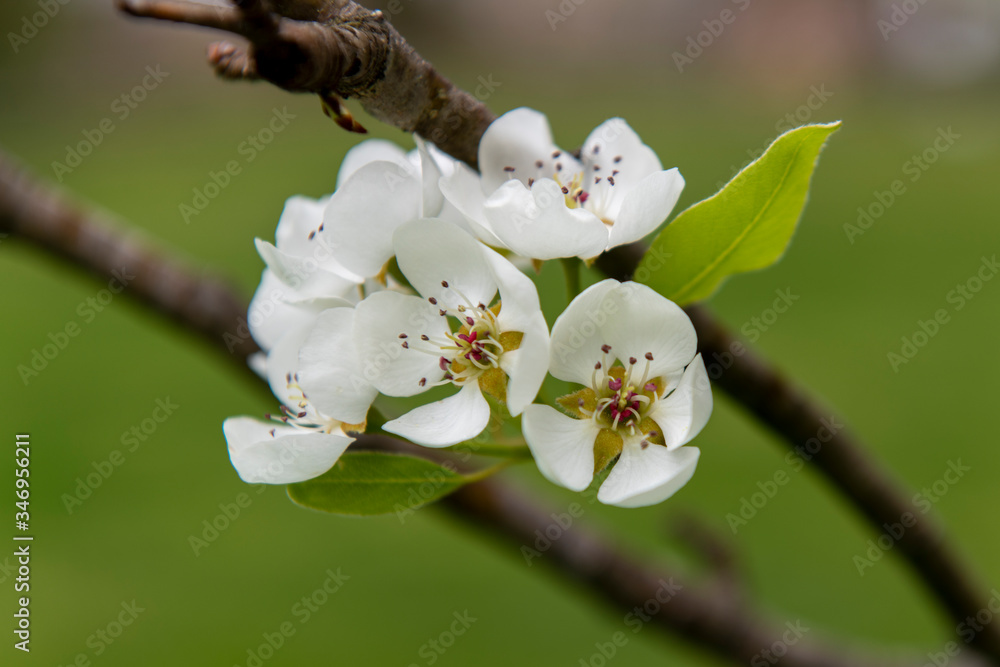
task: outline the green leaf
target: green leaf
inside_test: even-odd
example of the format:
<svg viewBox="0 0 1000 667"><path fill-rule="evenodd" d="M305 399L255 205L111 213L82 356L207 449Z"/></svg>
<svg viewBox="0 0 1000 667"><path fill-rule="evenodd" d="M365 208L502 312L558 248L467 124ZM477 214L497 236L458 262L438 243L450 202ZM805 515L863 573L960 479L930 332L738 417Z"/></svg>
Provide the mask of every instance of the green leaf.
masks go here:
<svg viewBox="0 0 1000 667"><path fill-rule="evenodd" d="M478 480L481 476L466 476L428 460L414 457L376 452L350 452L343 455L331 470L316 478L288 486L288 494L293 502L309 508L334 514L354 516L371 516L408 511L444 497L466 484Z"/></svg>
<svg viewBox="0 0 1000 667"><path fill-rule="evenodd" d="M779 260L789 243L805 205L811 177L820 152L828 137L842 125L838 122L824 125L809 125L792 130L779 137L760 158L741 171L719 193L685 210L658 235L636 270L637 279L680 305L706 299L714 293L724 279L733 274L765 268Z"/></svg>

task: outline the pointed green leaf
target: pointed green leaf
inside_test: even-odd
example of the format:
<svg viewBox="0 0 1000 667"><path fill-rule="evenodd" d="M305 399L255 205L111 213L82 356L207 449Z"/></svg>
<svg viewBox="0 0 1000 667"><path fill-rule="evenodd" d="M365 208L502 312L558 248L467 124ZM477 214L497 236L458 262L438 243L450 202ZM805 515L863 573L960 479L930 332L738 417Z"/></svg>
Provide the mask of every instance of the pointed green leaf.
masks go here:
<svg viewBox="0 0 1000 667"><path fill-rule="evenodd" d="M425 459L379 452L350 452L343 455L332 469L317 478L288 486L288 495L296 504L333 514L355 516L371 516L408 511L444 497L464 485L477 480Z"/></svg>
<svg viewBox="0 0 1000 667"><path fill-rule="evenodd" d="M840 122L829 124L804 126L788 132L777 139L760 158L741 171L719 193L685 210L659 234L644 257L636 273L640 277L649 276L641 281L680 305L706 299L714 293L724 279L733 274L765 268L779 260L789 243L805 205L811 177L821 150L829 136L841 126Z"/></svg>

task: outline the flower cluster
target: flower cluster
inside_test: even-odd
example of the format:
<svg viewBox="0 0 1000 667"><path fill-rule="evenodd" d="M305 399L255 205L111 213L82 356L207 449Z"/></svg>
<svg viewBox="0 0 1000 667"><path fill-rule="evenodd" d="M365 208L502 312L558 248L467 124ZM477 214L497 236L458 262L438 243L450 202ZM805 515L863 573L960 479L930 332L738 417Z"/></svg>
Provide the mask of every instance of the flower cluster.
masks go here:
<svg viewBox="0 0 1000 667"><path fill-rule="evenodd" d="M476 438L495 414L520 419L525 442L545 478L570 489L582 491L609 468L597 496L602 502L631 508L660 502L684 485L694 472L699 450L684 446L704 427L713 402L691 323L680 308L646 286L606 279L576 295L549 330L529 267L554 258L592 260L611 247L640 240L664 222L685 185L677 169L664 170L654 152L619 118L604 123L590 135L577 155L555 146L546 117L529 109L517 109L496 120L481 139L478 174L416 137L417 149L408 154L390 142L370 139L351 150L342 164L334 194L319 200L290 198L278 224L274 244L257 239L257 248L266 265L248 316L251 332L263 351L250 360L281 403L281 413L264 420L238 416L225 421L224 430L234 467L246 482L284 484L312 479L330 469L367 424L371 405L382 397L421 397L414 408L383 423L381 429L427 447L448 447ZM536 403L547 376L582 387L551 405ZM387 413L401 402L386 399L378 406Z"/></svg>

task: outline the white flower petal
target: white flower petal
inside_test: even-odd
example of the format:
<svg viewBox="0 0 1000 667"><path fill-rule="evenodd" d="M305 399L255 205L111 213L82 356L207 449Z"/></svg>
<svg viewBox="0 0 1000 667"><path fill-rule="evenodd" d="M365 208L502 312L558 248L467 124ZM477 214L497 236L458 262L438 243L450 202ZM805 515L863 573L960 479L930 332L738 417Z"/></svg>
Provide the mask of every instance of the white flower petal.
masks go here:
<svg viewBox="0 0 1000 667"><path fill-rule="evenodd" d="M266 365L267 379L272 392L277 399L285 405L298 411L298 393L290 391L288 377L296 374L299 369L299 348L306 338L308 327L288 331L275 345L268 354Z"/></svg>
<svg viewBox="0 0 1000 667"><path fill-rule="evenodd" d="M626 121L620 118L613 118L601 124L588 137L581 151L581 156L587 166L592 169L594 165L599 165L601 169L598 174L606 175L615 170L619 172L615 178L624 191L628 191L650 174L663 170L660 160L654 151L642 141Z"/></svg>
<svg viewBox="0 0 1000 667"><path fill-rule="evenodd" d="M364 377L360 358L355 346L353 329L355 312L353 308L334 308L321 313L298 351L299 382L309 401L322 413L336 420L350 424L359 424L365 421L368 411L378 392Z"/></svg>
<svg viewBox="0 0 1000 667"><path fill-rule="evenodd" d="M482 189L479 175L463 163L456 163L453 173L440 179L439 186L446 200L443 212L453 208L466 223L474 235L486 244L496 247L504 247L504 245L489 227L483 209L486 199Z"/></svg>
<svg viewBox="0 0 1000 667"><path fill-rule="evenodd" d="M664 222L676 204L686 183L676 168L666 171L655 172L647 176L624 196L621 207L610 230L609 247L635 242L652 232Z"/></svg>
<svg viewBox="0 0 1000 667"><path fill-rule="evenodd" d="M535 399L547 374L549 357L549 340L547 327L542 312L538 310L532 321L518 330L524 333L519 349L504 352L500 359L500 366L509 377L507 388L507 406L511 416L517 416Z"/></svg>
<svg viewBox="0 0 1000 667"><path fill-rule="evenodd" d="M621 456L600 488L597 496L599 501L606 504L629 508L648 506L661 502L674 494L688 482L694 474L701 451L694 447L683 447L669 452L666 447L650 445L643 449L638 438L626 440Z"/></svg>
<svg viewBox="0 0 1000 667"><path fill-rule="evenodd" d="M338 190L356 171L372 162L391 162L405 168L411 168L411 163L405 150L391 141L380 139L370 139L356 145L347 152L339 170L336 186Z"/></svg>
<svg viewBox="0 0 1000 667"><path fill-rule="evenodd" d="M412 396L426 391L427 387L420 385L420 380L426 378L426 385L431 385L443 377L444 372L439 366L439 359L416 349L404 349L399 334L406 334L410 345L415 347L423 344L419 337L423 334L440 340L448 331L446 318L440 317L430 304L419 297L386 291L372 294L356 306L353 337L361 360L362 376L382 393L391 396Z"/></svg>
<svg viewBox="0 0 1000 667"><path fill-rule="evenodd" d="M572 209L567 207L560 185L549 179L535 181L530 190L517 180L508 181L488 198L484 205L484 212L493 233L516 254L542 260L577 256L585 259L597 256L605 250L609 237L608 227L589 211L580 208Z"/></svg>
<svg viewBox="0 0 1000 667"><path fill-rule="evenodd" d="M303 255L295 255L285 252L268 242L258 239L254 239L259 254L273 274L283 283L288 286L292 300L315 298L343 298L355 288L359 280L333 262L322 262L319 258L327 258L332 256L328 249L320 248L319 243L314 247L315 253Z"/></svg>
<svg viewBox="0 0 1000 667"><path fill-rule="evenodd" d="M247 363L251 370L262 379L267 380L267 355L263 352L256 352L248 356Z"/></svg>
<svg viewBox="0 0 1000 667"><path fill-rule="evenodd" d="M479 167L482 174L482 190L488 195L496 190L512 177L527 185L529 178L552 178L556 173L556 163L561 166L567 182L583 168L573 156L561 151L554 143L548 122L544 114L528 108L519 108L502 115L489 126L481 139L479 147Z"/></svg>
<svg viewBox="0 0 1000 667"><path fill-rule="evenodd" d="M697 348L697 338L694 328L685 312L678 306L647 286L632 282L626 282L617 287L611 298L617 309L603 328L607 343L612 346L612 353L627 366L630 356L638 359L637 369L642 369L647 362L644 357L648 352L653 355L648 378L667 375L684 367L693 359Z"/></svg>
<svg viewBox="0 0 1000 667"><path fill-rule="evenodd" d="M329 470L353 441L350 437L340 434L308 433L286 426L259 421L248 417L236 417L225 420L223 426L232 463L241 478L247 483L286 484L304 481L318 476Z"/></svg>
<svg viewBox="0 0 1000 667"><path fill-rule="evenodd" d="M551 336L549 372L559 380L590 386L595 364L602 359L601 346L607 343L602 329L619 311L617 288L621 283L610 278L591 286L576 297L554 323Z"/></svg>
<svg viewBox="0 0 1000 667"><path fill-rule="evenodd" d="M442 173L437 163L430 153L428 146L420 137L415 135L414 137L417 143L419 160L421 171L422 201L421 216L428 218L436 217L441 211L444 200L444 197L439 187L439 181L442 177Z"/></svg>
<svg viewBox="0 0 1000 667"><path fill-rule="evenodd" d="M489 306L498 289L492 272L484 257L485 247L471 236L451 223L433 219L421 219L402 226L394 234L393 243L399 268L418 292L426 298L435 297L445 309L453 309L466 304L459 291L475 306L481 303ZM447 282L449 287L445 288L441 282Z"/></svg>
<svg viewBox="0 0 1000 667"><path fill-rule="evenodd" d="M649 415L660 427L668 449L675 449L689 442L698 435L707 423L713 409L713 399L709 379L701 355L697 355L685 371L679 384L670 395L654 404Z"/></svg>
<svg viewBox="0 0 1000 667"><path fill-rule="evenodd" d="M307 253L310 245L309 234L317 229L322 222L324 209L330 197L326 197L318 200L303 196L293 196L286 201L275 232L276 246L284 252L294 255Z"/></svg>
<svg viewBox="0 0 1000 667"><path fill-rule="evenodd" d="M580 420L569 417L546 405L530 405L524 411L522 419L523 434L541 473L552 482L574 491L582 491L588 487L594 477L594 445L600 429L592 420Z"/></svg>
<svg viewBox="0 0 1000 667"><path fill-rule="evenodd" d="M472 439L483 431L489 423L490 408L477 383L472 383L465 386L456 394L448 398L419 407L384 425L383 430L406 438L417 444L429 447L448 447Z"/></svg>
<svg viewBox="0 0 1000 667"><path fill-rule="evenodd" d="M333 195L324 213L324 229L316 236L333 249L334 258L351 272L366 277L376 275L393 255L392 234L401 224L421 217L422 182L416 169L408 171L393 163L381 161L368 164L357 170Z"/></svg>
<svg viewBox="0 0 1000 667"><path fill-rule="evenodd" d="M500 254L488 248L483 248L483 254L491 270L499 291L502 307L498 315L498 323L503 331L523 331L541 311L540 303L536 287L531 279Z"/></svg>
<svg viewBox="0 0 1000 667"><path fill-rule="evenodd" d="M247 317L248 328L254 340L266 351L272 348L277 342L289 330L306 326L316 314L308 309L287 303L286 297L292 293L291 289L279 280L269 268L262 272L261 280L249 306Z"/></svg>

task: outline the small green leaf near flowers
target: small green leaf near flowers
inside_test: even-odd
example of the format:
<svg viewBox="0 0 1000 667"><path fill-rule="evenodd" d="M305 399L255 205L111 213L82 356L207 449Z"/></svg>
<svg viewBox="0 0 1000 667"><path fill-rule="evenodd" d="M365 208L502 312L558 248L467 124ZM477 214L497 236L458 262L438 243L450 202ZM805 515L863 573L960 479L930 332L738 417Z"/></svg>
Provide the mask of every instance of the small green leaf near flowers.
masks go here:
<svg viewBox="0 0 1000 667"><path fill-rule="evenodd" d="M446 496L464 485L482 479L481 475L465 475L455 470L422 458L378 452L349 452L341 456L332 469L317 478L287 486L288 495L296 504L332 514L352 516L374 516L417 508Z"/></svg>
<svg viewBox="0 0 1000 667"><path fill-rule="evenodd" d="M679 305L707 299L729 275L768 267L778 261L789 244L805 205L811 178L820 152L829 136L841 127L841 122L804 126L787 132L773 142L764 155L741 171L720 192L680 213L657 237L637 270L637 276L650 276L642 281ZM652 259L667 256L666 262Z"/></svg>

